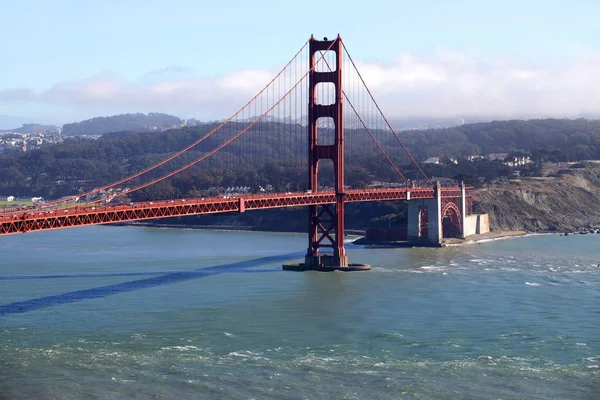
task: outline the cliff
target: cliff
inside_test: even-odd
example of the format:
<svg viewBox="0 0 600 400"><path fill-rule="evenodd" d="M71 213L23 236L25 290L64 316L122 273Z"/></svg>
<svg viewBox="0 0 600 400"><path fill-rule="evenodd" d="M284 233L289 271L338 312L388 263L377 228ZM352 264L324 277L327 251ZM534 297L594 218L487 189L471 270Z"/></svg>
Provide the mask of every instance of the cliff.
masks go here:
<svg viewBox="0 0 600 400"><path fill-rule="evenodd" d="M481 212L490 214L490 230L524 230L534 232L570 232L600 227L600 167L575 168L571 165L559 165L546 168L545 177L510 181L505 183L494 184L476 191L473 198L475 212Z"/></svg>

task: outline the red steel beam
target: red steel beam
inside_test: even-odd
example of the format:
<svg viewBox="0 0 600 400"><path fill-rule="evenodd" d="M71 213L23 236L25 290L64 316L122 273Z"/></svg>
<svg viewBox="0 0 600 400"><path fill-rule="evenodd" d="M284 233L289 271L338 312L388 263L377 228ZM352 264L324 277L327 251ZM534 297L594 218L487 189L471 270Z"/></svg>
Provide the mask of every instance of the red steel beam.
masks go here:
<svg viewBox="0 0 600 400"><path fill-rule="evenodd" d="M49 210L37 209L25 210L21 213L0 214L0 235L92 225L193 215L232 212L242 212L251 210L316 205L321 204L334 204L337 200L335 191L324 191L316 193L274 193L274 194L211 198L197 198L161 201L133 203L133 205L116 205L97 207L73 207ZM343 193L344 202L384 201L401 200L423 198L434 198L434 188L424 188L410 189L402 188L398 189L350 190ZM460 190L456 188L442 188L442 197L456 197Z"/></svg>

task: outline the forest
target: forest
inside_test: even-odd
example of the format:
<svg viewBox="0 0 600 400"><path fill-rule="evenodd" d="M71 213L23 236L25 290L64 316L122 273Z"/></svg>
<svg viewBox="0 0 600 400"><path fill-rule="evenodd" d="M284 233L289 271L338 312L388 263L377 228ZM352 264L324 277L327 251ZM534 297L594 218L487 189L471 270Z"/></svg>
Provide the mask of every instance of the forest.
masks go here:
<svg viewBox="0 0 600 400"><path fill-rule="evenodd" d="M134 131L139 132L153 130L154 127L159 128L169 128L183 122L178 118L170 115L159 113L151 113L147 114L137 113L135 114L124 114L107 117L98 117L78 122L65 124L62 128L62 134L66 136L93 135L101 135L107 133L118 131Z"/></svg>
<svg viewBox="0 0 600 400"><path fill-rule="evenodd" d="M466 157L491 153L528 154L534 162L528 166L520 168L520 175L537 175L543 162L575 161L600 158L600 120L541 119L528 121L516 120L471 124L442 129L399 131L398 135L429 177L444 177L476 185L512 175L515 171L500 160L467 161ZM73 194L115 181L152 165L196 141L214 128L216 123L159 132L137 132L125 130L106 134L95 140L73 137L61 143L26 152L15 151L0 154L0 195L39 196L50 199ZM208 187L247 186L254 188L272 183L276 189L303 190L302 183L306 178L306 167L296 160L306 160L306 128L298 125L278 122L268 122L255 127L211 157L210 167L199 166L173 179L168 190L177 190L182 197ZM392 181L397 178L388 162L375 146L367 146L366 141L353 146L346 152L346 183L354 187L363 187L375 181ZM419 179L416 169L399 156L401 152L394 137L388 131L377 131L374 135L408 179ZM225 136L212 135L190 151L187 160L206 154L232 137L234 133L248 125L242 122L233 125ZM367 136L361 130L346 129L347 144ZM422 161L431 156L441 157L442 164L423 164ZM332 167L325 165L323 171L325 177L324 184L328 184L327 171ZM449 162L450 157L458 160L457 164ZM328 134L326 128L323 132L324 138Z"/></svg>

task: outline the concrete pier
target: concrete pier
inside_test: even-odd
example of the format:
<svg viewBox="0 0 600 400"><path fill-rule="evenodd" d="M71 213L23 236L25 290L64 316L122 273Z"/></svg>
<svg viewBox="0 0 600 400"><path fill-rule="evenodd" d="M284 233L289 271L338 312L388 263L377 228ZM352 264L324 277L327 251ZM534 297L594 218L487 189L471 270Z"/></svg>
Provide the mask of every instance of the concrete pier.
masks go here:
<svg viewBox="0 0 600 400"><path fill-rule="evenodd" d="M304 263L295 263L283 264L282 269L288 271L319 271L323 272L342 271L346 272L361 271L366 271L371 269L371 266L366 264L352 264L348 263L347 255L342 258L331 255L322 255L310 256L306 255Z"/></svg>
<svg viewBox="0 0 600 400"><path fill-rule="evenodd" d="M432 245L437 245L441 244L443 235L442 231L441 210L441 188L439 182L435 183L434 199L412 199L408 200L408 242L421 242L425 241ZM422 215L420 210L427 209L428 226L427 237L424 236L424 232L421 232L422 223L421 219Z"/></svg>

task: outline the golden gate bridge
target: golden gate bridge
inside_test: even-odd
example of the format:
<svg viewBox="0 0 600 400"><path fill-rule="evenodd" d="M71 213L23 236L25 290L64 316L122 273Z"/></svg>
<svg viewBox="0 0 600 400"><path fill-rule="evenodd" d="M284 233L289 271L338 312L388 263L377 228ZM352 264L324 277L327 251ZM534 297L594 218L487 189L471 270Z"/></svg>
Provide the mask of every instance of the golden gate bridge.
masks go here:
<svg viewBox="0 0 600 400"><path fill-rule="evenodd" d="M4 210L0 215L0 235L182 216L307 206L308 247L304 262L290 269L345 270L368 268L349 264L344 245L344 203L378 201L408 201L408 240L439 243L446 232L443 222L448 222L455 234L464 235L464 219L471 212L468 192L463 185L444 187L431 181L408 151L384 115L339 35L333 40L317 40L312 36L283 68L249 101L231 116L197 138L190 134L189 144L158 161L116 181L73 196L20 209ZM388 175L395 177L395 182L379 188L352 187L346 184L346 172L351 174L358 166L368 173L371 166L368 157L374 154L384 158ZM251 182L253 190L240 193L224 193L216 189L227 180L233 186L240 176L245 183ZM258 168L268 172L270 182L257 182ZM125 153L124 162L134 167ZM410 180L403 169L411 168ZM266 192L263 185L272 188Z"/></svg>

